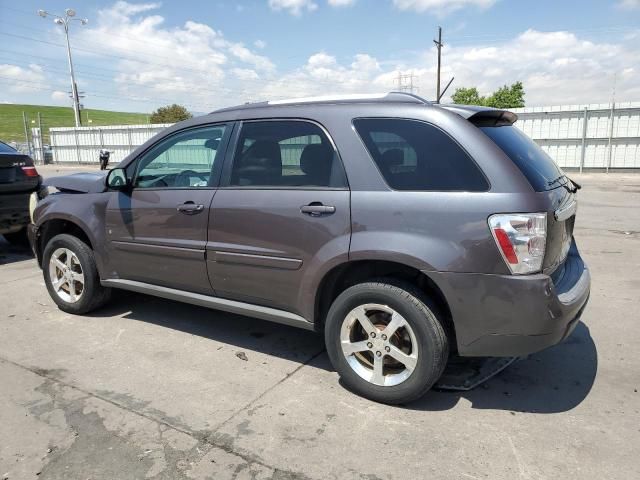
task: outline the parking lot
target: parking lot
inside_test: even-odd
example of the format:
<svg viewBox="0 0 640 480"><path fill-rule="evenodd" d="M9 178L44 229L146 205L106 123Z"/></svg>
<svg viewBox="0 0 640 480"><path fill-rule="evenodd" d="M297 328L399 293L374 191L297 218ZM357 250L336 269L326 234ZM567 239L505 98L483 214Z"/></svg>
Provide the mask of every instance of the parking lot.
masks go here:
<svg viewBox="0 0 640 480"><path fill-rule="evenodd" d="M73 316L59 311L47 293L38 267L28 252L0 243L0 478L5 479L312 479L629 479L640 478L640 238L640 174L572 174L582 184L575 236L592 273L592 297L581 322L566 343L523 359L471 392L431 392L412 404L392 408L361 399L341 387L325 353L321 336L309 332L137 294L119 292L108 307L88 316ZM46 176L72 171L49 167L42 170Z"/></svg>

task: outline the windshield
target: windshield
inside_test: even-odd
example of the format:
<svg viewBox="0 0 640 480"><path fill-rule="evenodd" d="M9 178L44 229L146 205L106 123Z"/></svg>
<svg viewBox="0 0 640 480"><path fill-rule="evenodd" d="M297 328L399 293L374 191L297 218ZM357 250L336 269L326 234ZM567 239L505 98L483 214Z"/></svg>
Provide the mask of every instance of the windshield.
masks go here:
<svg viewBox="0 0 640 480"><path fill-rule="evenodd" d="M566 181L563 172L547 154L532 140L525 134L517 128L512 126L499 126L497 127L479 127L483 132L495 142L516 165L527 179L535 190L539 192L553 189L562 186Z"/></svg>

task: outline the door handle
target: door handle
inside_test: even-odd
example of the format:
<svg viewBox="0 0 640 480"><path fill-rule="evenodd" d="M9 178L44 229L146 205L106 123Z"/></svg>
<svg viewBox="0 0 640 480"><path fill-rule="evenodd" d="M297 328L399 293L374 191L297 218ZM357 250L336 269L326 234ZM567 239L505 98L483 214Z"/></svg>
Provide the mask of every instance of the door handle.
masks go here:
<svg viewBox="0 0 640 480"><path fill-rule="evenodd" d="M194 215L199 213L204 210L204 205L200 204L196 204L192 201L189 201L177 206L177 211L186 215Z"/></svg>
<svg viewBox="0 0 640 480"><path fill-rule="evenodd" d="M300 211L305 214L312 216L318 216L335 213L336 209L335 206L331 206L325 205L320 202L312 202L311 204L305 205L300 208Z"/></svg>

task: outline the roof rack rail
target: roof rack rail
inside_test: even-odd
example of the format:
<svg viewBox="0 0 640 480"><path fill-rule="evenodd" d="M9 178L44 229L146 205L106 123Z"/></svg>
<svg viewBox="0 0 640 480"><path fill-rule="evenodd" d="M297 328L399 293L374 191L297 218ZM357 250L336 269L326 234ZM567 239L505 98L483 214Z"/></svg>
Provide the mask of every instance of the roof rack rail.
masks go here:
<svg viewBox="0 0 640 480"><path fill-rule="evenodd" d="M395 103L406 103L427 105L431 105L431 102L417 95L408 92L392 91L392 92L368 94L349 94L318 96L306 97L248 103L242 105L215 110L216 112L273 106L312 104L360 103L382 102Z"/></svg>
<svg viewBox="0 0 640 480"><path fill-rule="evenodd" d="M377 102L389 102L410 103L429 104L430 102L416 95L405 92L397 92L393 92L362 94L344 94L306 97L269 101L268 105L285 105L309 103L356 103L376 101Z"/></svg>

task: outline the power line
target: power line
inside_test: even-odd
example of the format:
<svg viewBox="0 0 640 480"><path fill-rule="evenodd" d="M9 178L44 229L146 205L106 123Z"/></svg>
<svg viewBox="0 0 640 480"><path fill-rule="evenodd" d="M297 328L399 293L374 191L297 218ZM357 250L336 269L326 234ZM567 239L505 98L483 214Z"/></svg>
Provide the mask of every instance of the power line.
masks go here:
<svg viewBox="0 0 640 480"><path fill-rule="evenodd" d="M127 57L105 53L98 51L79 47L73 49L101 56L127 61L140 63L148 65L173 69L177 67L174 63L172 65L153 62L137 58ZM31 37L4 32L0 32L0 35L4 35L59 47L64 47L64 45ZM203 75L211 75L211 70L200 68L190 68L182 65L178 66L182 70L191 71ZM245 81L249 83L256 84L269 85L273 84L275 80L250 79ZM325 81L314 79L311 81L317 85L328 85L335 87L337 82L333 81ZM141 55L145 54L142 52L136 52L132 50L127 50Z"/></svg>
<svg viewBox="0 0 640 480"><path fill-rule="evenodd" d="M398 91L407 92L412 94L417 93L419 89L414 83L414 79L417 76L412 72L407 74L403 74L398 70L397 79L397 87Z"/></svg>
<svg viewBox="0 0 640 480"><path fill-rule="evenodd" d="M239 96L247 96L249 92L245 89L231 89L227 87L218 87L215 89L199 87L198 88L198 94L205 92L211 93L213 95L219 95L223 92L230 94L236 94ZM113 84L113 77L106 75L102 75L95 73L82 71L84 76L99 82L105 82L103 83ZM36 65L46 72L52 72L65 73L64 69L62 69L48 65L36 64L31 63L27 65ZM164 82L162 86L170 88L176 88L184 86L184 84L172 83L168 83ZM19 67L20 66L25 66L24 63L21 65L17 62ZM117 71L113 70L114 73L123 73Z"/></svg>

